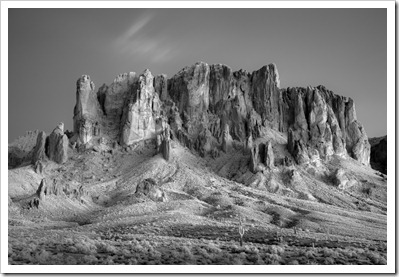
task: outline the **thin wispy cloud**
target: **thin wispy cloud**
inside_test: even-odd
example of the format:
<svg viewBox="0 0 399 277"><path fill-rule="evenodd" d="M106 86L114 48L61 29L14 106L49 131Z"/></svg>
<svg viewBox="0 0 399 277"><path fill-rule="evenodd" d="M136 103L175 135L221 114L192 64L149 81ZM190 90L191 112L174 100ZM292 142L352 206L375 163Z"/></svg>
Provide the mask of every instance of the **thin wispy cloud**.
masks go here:
<svg viewBox="0 0 399 277"><path fill-rule="evenodd" d="M147 59L151 62L164 62L173 58L176 53L175 49L170 40L166 35L159 33L156 36L148 34L147 29L154 18L155 14L147 14L135 20L130 27L117 38L114 44L115 50L130 57L139 57Z"/></svg>

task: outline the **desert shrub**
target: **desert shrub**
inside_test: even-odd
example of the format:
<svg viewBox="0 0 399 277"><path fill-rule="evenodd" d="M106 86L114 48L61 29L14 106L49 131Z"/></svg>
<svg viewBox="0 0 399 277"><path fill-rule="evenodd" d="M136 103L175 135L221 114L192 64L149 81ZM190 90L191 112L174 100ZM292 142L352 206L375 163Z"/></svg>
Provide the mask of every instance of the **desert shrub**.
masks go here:
<svg viewBox="0 0 399 277"><path fill-rule="evenodd" d="M376 264L383 265L387 263L385 258L380 255L379 253L370 251L368 251L365 253L368 259L374 264Z"/></svg>
<svg viewBox="0 0 399 277"><path fill-rule="evenodd" d="M154 249L150 254L149 257L154 260L157 261L159 262L157 263L159 263L162 257L162 253L157 250Z"/></svg>
<svg viewBox="0 0 399 277"><path fill-rule="evenodd" d="M255 264L257 263L259 258L260 258L258 254L256 253L252 253L247 255L247 260L252 263Z"/></svg>
<svg viewBox="0 0 399 277"><path fill-rule="evenodd" d="M41 249L41 250L37 252L34 256L35 260L40 264L47 264L48 261L51 256L51 254L47 251L45 249Z"/></svg>
<svg viewBox="0 0 399 277"><path fill-rule="evenodd" d="M85 254L93 254L97 253L97 248L95 244L94 245L94 241L90 240L81 240L75 244L75 248L77 249L77 252Z"/></svg>
<svg viewBox="0 0 399 277"><path fill-rule="evenodd" d="M194 258L193 253L192 255L190 248L184 245L182 246L181 247L181 251L184 256L189 260L194 260Z"/></svg>
<svg viewBox="0 0 399 277"><path fill-rule="evenodd" d="M194 250L195 248L195 252L199 254L198 255L203 257L207 259L209 259L211 257L208 253L208 251L200 246L197 246L192 249Z"/></svg>
<svg viewBox="0 0 399 277"><path fill-rule="evenodd" d="M268 252L272 254L276 254L281 255L285 251L283 247L282 246L274 245L270 245L268 251Z"/></svg>
<svg viewBox="0 0 399 277"><path fill-rule="evenodd" d="M327 257L326 259L325 257L324 264L328 265L332 265L335 264L335 260L331 257Z"/></svg>
<svg viewBox="0 0 399 277"><path fill-rule="evenodd" d="M222 251L218 246L211 242L212 243L210 243L207 245L203 247L209 252L213 254L218 254Z"/></svg>
<svg viewBox="0 0 399 277"><path fill-rule="evenodd" d="M20 251L19 255L18 255L21 259L25 261L32 262L35 260L33 256L32 258L32 252L28 249L22 249L24 250Z"/></svg>
<svg viewBox="0 0 399 277"><path fill-rule="evenodd" d="M364 187L362 189L362 193L369 197L373 195L373 189L369 186Z"/></svg>
<svg viewBox="0 0 399 277"><path fill-rule="evenodd" d="M93 255L84 255L82 259L84 264L96 264L98 261L98 259Z"/></svg>
<svg viewBox="0 0 399 277"><path fill-rule="evenodd" d="M64 238L62 241L62 244L73 245L75 243L73 239L69 237L68 238Z"/></svg>
<svg viewBox="0 0 399 277"><path fill-rule="evenodd" d="M243 248L246 253L251 254L257 254L259 253L259 249L255 246L245 245L244 248Z"/></svg>
<svg viewBox="0 0 399 277"><path fill-rule="evenodd" d="M339 248L338 253L349 258L352 258L356 257L356 253L353 247L347 247L349 248L340 249Z"/></svg>
<svg viewBox="0 0 399 277"><path fill-rule="evenodd" d="M102 262L102 264L109 265L113 265L116 263L112 260L116 257L114 256L109 255L109 256L106 257Z"/></svg>
<svg viewBox="0 0 399 277"><path fill-rule="evenodd" d="M76 247L72 245L66 247L66 252L75 253L79 252L78 251Z"/></svg>
<svg viewBox="0 0 399 277"><path fill-rule="evenodd" d="M236 245L232 245L231 250L232 253L238 253L242 252L242 247L240 247Z"/></svg>
<svg viewBox="0 0 399 277"><path fill-rule="evenodd" d="M324 257L331 257L336 258L338 256L337 252L333 250L326 247L324 247L322 252L323 252Z"/></svg>
<svg viewBox="0 0 399 277"><path fill-rule="evenodd" d="M365 250L361 248L358 248L354 251L356 251L356 253L361 255L365 253Z"/></svg>
<svg viewBox="0 0 399 277"><path fill-rule="evenodd" d="M244 263L241 259L240 257L233 257L235 258L231 259L231 264L236 265L243 265Z"/></svg>
<svg viewBox="0 0 399 277"><path fill-rule="evenodd" d="M131 258L127 260L127 264L130 265L137 265L138 263L137 259L133 258Z"/></svg>
<svg viewBox="0 0 399 277"><path fill-rule="evenodd" d="M102 241L98 242L96 242L97 251L100 253L117 253L117 249L113 246Z"/></svg>
<svg viewBox="0 0 399 277"><path fill-rule="evenodd" d="M77 263L76 259L73 257L68 255L68 257L67 255L64 261L65 264L70 265L76 265Z"/></svg>
<svg viewBox="0 0 399 277"><path fill-rule="evenodd" d="M275 265L280 264L281 258L280 256L276 254L272 254L266 253L266 254L263 259L265 263L266 264Z"/></svg>
<svg viewBox="0 0 399 277"><path fill-rule="evenodd" d="M299 265L299 264L298 260L294 259L296 260L292 260L288 262L288 265Z"/></svg>
<svg viewBox="0 0 399 277"><path fill-rule="evenodd" d="M310 250L308 250L305 254L306 258L311 259L315 257L316 255L316 253L314 251Z"/></svg>

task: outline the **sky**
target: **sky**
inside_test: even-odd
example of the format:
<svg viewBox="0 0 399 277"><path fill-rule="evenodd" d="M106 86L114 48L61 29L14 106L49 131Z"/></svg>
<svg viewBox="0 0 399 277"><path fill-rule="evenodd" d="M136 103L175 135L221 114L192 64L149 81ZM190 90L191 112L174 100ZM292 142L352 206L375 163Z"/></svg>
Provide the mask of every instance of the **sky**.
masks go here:
<svg viewBox="0 0 399 277"><path fill-rule="evenodd" d="M209 64L221 63L228 65L234 70L245 69L251 72L271 63L276 63L279 73L281 87L324 85L335 93L353 98L356 104L357 118L364 126L368 137L382 136L387 134L387 50L386 9L9 9L8 36L9 81L8 102L9 142L31 130L43 130L50 133L60 121L65 123L65 129L72 130L73 109L76 101L76 80L83 74L89 74L98 89L103 83L110 84L118 74L132 71L140 73L148 67L154 75L164 73L171 77L182 68L201 60Z"/></svg>

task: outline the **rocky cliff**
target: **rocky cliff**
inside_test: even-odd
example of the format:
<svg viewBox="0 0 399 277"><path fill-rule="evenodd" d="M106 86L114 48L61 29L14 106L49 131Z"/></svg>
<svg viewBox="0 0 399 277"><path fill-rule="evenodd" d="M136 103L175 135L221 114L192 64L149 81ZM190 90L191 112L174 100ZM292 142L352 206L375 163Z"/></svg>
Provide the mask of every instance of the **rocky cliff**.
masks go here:
<svg viewBox="0 0 399 277"><path fill-rule="evenodd" d="M164 133L166 127L170 128L171 137L189 148L197 151L203 156L221 151L225 152L232 143L240 144L255 156L261 146L262 158L266 155L267 159L254 157L253 161L266 163L268 168L274 166L269 162L274 161L271 143L266 147L258 145L258 139L265 138L271 131L281 133L286 139L288 151L299 165L315 158L327 159L331 155L348 156L368 166L370 162L370 146L365 130L357 119L354 101L350 98L337 95L323 86L300 88L280 88L279 74L275 64L270 64L251 73L243 70L235 71L223 64L208 65L202 61L181 70L169 80L164 74L154 77L148 69L139 75L133 72L119 75L110 86L104 85L95 93L94 84L86 74L77 81L77 101L74 111L74 133L78 142L86 144L100 134L96 126L110 136L117 138L120 145L127 146L143 140L155 139Z"/></svg>

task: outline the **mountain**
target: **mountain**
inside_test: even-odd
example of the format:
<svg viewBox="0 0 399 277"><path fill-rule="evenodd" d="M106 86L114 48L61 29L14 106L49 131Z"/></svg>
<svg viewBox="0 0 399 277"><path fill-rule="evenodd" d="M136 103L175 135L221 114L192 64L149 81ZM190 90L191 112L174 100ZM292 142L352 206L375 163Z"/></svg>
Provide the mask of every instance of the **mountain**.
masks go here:
<svg viewBox="0 0 399 277"><path fill-rule="evenodd" d="M18 158L9 159L9 258L11 263L106 264L112 263L131 264L171 264L175 263L202 264L386 264L386 177L370 167L370 144L363 126L357 119L354 100L335 94L323 86L311 87L280 88L279 74L274 63L251 73L243 70L233 71L226 65L199 62L181 70L169 79L163 74L154 77L148 69L139 75L134 72L118 75L111 85L102 84L97 90L89 75L84 75L76 82L76 104L73 111L73 131L65 131L61 122L48 137L43 131L27 139L30 143L14 143L10 153L18 153ZM240 225L244 233L244 246L238 245ZM302 255L311 247L312 255Z"/></svg>

